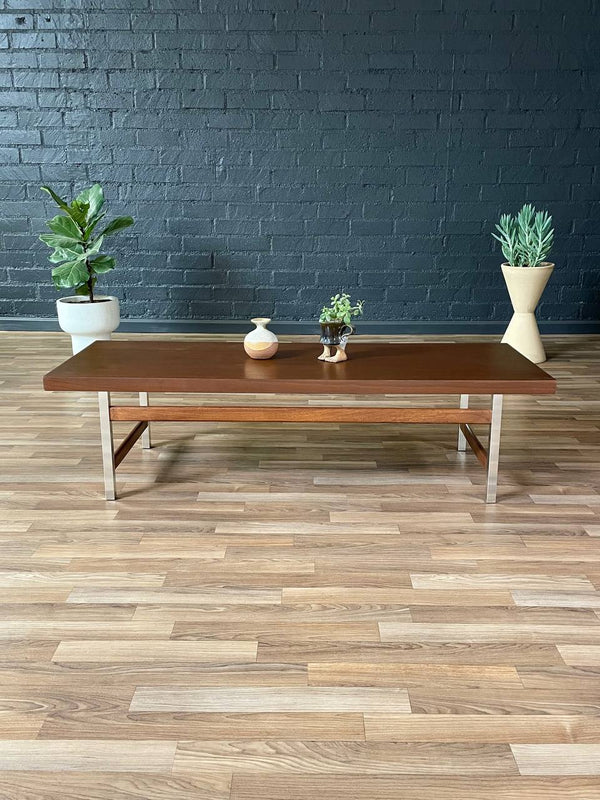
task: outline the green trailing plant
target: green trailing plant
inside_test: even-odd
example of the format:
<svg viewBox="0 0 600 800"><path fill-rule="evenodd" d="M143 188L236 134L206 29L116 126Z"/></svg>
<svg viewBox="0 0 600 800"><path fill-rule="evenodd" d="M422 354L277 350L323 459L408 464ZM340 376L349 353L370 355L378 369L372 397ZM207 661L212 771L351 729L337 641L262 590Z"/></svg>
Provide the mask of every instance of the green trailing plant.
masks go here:
<svg viewBox="0 0 600 800"><path fill-rule="evenodd" d="M525 267L536 267L546 261L552 247L554 238L554 231L552 227L552 218L547 211L538 211L530 204L525 204L519 212L514 216L507 214L502 215L496 227L498 234L492 233L493 237L500 242L503 254L508 264L512 266Z"/></svg>
<svg viewBox="0 0 600 800"><path fill-rule="evenodd" d="M321 312L319 320L322 323L328 323L342 321L347 324L350 324L352 318L363 314L363 301L357 301L356 305L352 306L350 294L344 293L339 293L331 298L331 306L324 306Z"/></svg>
<svg viewBox="0 0 600 800"><path fill-rule="evenodd" d="M98 183L83 191L69 204L46 185L40 188L50 195L62 212L46 223L53 233L40 235L39 239L54 251L49 257L50 262L57 265L52 270L52 279L56 289L75 289L76 294L88 297L90 302L94 302L94 290L98 276L115 268L115 258L102 252L104 238L134 224L134 220L129 216L116 217L96 235L97 224L107 215L102 209L104 204L103 189Z"/></svg>

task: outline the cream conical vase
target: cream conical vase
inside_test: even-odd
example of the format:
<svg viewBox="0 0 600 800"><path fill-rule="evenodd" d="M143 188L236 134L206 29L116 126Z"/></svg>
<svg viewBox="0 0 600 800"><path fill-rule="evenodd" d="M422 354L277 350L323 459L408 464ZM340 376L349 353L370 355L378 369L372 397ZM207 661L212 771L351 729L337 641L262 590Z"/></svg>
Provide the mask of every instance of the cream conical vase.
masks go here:
<svg viewBox="0 0 600 800"><path fill-rule="evenodd" d="M273 357L276 353L278 349L278 340L275 334L266 327L271 322L271 318L254 318L250 320L257 327L246 335L244 341L244 348L246 353L250 358L257 359L268 359Z"/></svg>
<svg viewBox="0 0 600 800"><path fill-rule="evenodd" d="M541 339L534 312L547 283L554 268L554 264L547 262L535 267L515 267L506 263L502 264L502 270L514 311L513 315L502 339L502 343L507 343L534 363L542 363L547 359Z"/></svg>

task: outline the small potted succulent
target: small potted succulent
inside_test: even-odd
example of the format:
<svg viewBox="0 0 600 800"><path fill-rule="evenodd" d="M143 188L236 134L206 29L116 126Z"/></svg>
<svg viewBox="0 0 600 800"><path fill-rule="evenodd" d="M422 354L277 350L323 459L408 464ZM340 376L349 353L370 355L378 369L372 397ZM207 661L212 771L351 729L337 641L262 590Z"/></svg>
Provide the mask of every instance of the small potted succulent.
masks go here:
<svg viewBox="0 0 600 800"><path fill-rule="evenodd" d="M363 301L358 301L353 307L349 293L341 292L332 297L330 306L323 307L319 320L321 328L320 342L324 347L323 353L317 358L333 363L347 360L347 355L345 351L348 337L356 330L350 323L353 318L363 314ZM337 347L335 355L331 356L331 350L333 346Z"/></svg>
<svg viewBox="0 0 600 800"><path fill-rule="evenodd" d="M46 223L52 232L38 237L54 251L49 257L50 262L57 265L52 270L52 279L56 289L75 289L75 295L58 299L57 306L59 325L63 330L71 335L73 353L77 353L97 339L110 339L110 333L119 326L119 303L117 297L95 294L97 276L115 268L115 258L103 253L104 238L134 224L130 216L116 217L97 234L96 228L105 215L102 210L104 202L103 189L98 183L83 191L69 204L46 185L40 188L51 196L62 212Z"/></svg>
<svg viewBox="0 0 600 800"><path fill-rule="evenodd" d="M554 264L547 260L553 244L554 236L551 216L546 211L538 211L530 204L526 204L515 216L503 214L496 228L498 232L492 234L500 243L506 262L501 265L514 311L513 315L502 340L535 363L540 363L547 360L534 314L538 302L554 268Z"/></svg>

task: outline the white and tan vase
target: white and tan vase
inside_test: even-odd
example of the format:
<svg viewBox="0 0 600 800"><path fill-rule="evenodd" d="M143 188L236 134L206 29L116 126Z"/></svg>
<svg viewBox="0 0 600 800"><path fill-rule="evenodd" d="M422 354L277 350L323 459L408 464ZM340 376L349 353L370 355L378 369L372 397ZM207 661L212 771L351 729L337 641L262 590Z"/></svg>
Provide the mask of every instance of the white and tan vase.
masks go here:
<svg viewBox="0 0 600 800"><path fill-rule="evenodd" d="M502 270L514 311L513 315L502 339L502 343L507 343L534 363L541 363L546 360L546 356L535 317L535 310L547 283L554 268L554 263L546 262L536 267L515 267L506 263L502 264Z"/></svg>
<svg viewBox="0 0 600 800"><path fill-rule="evenodd" d="M250 358L257 359L268 359L273 357L276 353L278 349L278 340L275 334L266 327L271 322L271 318L254 318L250 321L256 325L255 329L248 333L244 340L244 348L246 353Z"/></svg>
<svg viewBox="0 0 600 800"><path fill-rule="evenodd" d="M71 335L73 355L79 352L97 340L109 340L113 331L117 329L120 323L119 300L113 296L98 295L92 304L86 296L73 296L61 298L57 300L58 321L61 329Z"/></svg>

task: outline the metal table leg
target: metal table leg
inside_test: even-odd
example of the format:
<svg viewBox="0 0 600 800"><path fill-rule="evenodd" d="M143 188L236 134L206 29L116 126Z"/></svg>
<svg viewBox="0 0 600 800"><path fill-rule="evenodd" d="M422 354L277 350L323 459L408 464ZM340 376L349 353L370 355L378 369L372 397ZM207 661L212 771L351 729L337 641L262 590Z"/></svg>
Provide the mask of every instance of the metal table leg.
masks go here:
<svg viewBox="0 0 600 800"><path fill-rule="evenodd" d="M461 452L466 451L467 445L466 439L459 426L458 429L458 433L457 450ZM469 406L469 395L461 394L460 396L459 409L467 409Z"/></svg>
<svg viewBox="0 0 600 800"><path fill-rule="evenodd" d="M492 417L489 434L487 475L486 494L486 503L496 503L496 498L498 471L499 453L502 413L503 395L492 395Z"/></svg>
<svg viewBox="0 0 600 800"><path fill-rule="evenodd" d="M102 452L105 492L105 496L106 500L116 500L116 485L115 474L114 451L112 428L112 422L110 416L110 392L98 391L100 427Z"/></svg>
<svg viewBox="0 0 600 800"><path fill-rule="evenodd" d="M150 424L148 421L148 425L141 437L141 443L143 449L151 449ZM147 392L139 392L139 405L143 407L149 406L149 396Z"/></svg>

